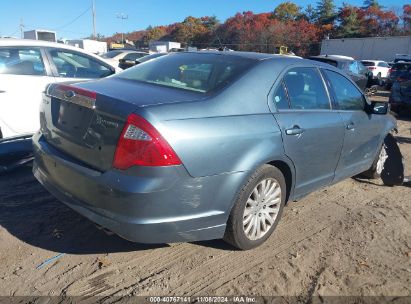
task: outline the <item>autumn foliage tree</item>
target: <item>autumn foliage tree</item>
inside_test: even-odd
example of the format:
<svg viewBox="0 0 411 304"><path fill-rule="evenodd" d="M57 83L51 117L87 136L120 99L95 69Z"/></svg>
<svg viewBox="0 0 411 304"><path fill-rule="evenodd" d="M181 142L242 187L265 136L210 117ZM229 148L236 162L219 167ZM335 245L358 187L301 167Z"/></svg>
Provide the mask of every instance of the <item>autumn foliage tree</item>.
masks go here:
<svg viewBox="0 0 411 304"><path fill-rule="evenodd" d="M290 1L282 2L271 12L256 14L250 11L236 14L221 24L215 16L194 17L192 16L186 17L183 21L168 25L151 26L146 29L125 34L126 39L133 41L138 47L147 46L150 40L168 40L181 42L183 46L195 46L199 48L218 47L224 46L236 50L266 52L273 53L280 46L286 46L298 55L306 55L318 53L318 48L322 38L328 36L332 38L351 37L381 36L406 34L411 32L411 5L404 5L401 18L396 15L394 11L386 9L380 6L377 0L365 0L363 8L345 4L337 10L333 0L318 0L315 7L310 4L304 9ZM121 34L116 34L106 39L108 42L121 40Z"/></svg>

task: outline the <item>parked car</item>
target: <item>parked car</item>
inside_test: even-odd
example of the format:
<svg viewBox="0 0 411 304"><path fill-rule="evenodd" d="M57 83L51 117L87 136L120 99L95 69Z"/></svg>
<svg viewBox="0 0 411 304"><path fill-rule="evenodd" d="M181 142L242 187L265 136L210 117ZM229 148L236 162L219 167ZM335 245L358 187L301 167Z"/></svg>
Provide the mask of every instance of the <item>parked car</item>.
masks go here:
<svg viewBox="0 0 411 304"><path fill-rule="evenodd" d="M372 82L372 75L366 67L359 61L355 60L351 57L336 55L321 55L317 56L312 56L307 59L323 62L329 64L342 70L348 74L357 84L363 92L367 88L371 86Z"/></svg>
<svg viewBox="0 0 411 304"><path fill-rule="evenodd" d="M120 60L119 68L126 69L131 67L137 64L150 60L155 58L160 57L167 54L168 53L154 53L154 54L143 56L137 56L138 57L134 59L132 58L136 56L134 54L129 54L124 58ZM127 60L126 57L130 55L130 56Z"/></svg>
<svg viewBox="0 0 411 304"><path fill-rule="evenodd" d="M315 190L363 172L374 177L382 172L386 156L382 141L395 126L395 119L387 113L388 103L370 103L355 83L340 70L323 63L280 55L234 52L171 53L103 80L69 85L52 85L48 87L40 112L42 129L33 137L35 160L33 170L36 177L53 195L78 212L123 237L136 242L155 243L202 240L223 238L237 248L248 249L261 245L271 234L279 222L285 202L297 200Z"/></svg>
<svg viewBox="0 0 411 304"><path fill-rule="evenodd" d="M45 87L50 83L76 80L76 81L102 78L120 71L119 69L97 56L78 48L62 44L36 40L0 39L0 134L4 137L8 137L34 133L39 129L38 110Z"/></svg>
<svg viewBox="0 0 411 304"><path fill-rule="evenodd" d="M128 56L128 58L137 58L142 57L148 55L148 54L149 53L130 50L112 50L100 56L103 58L107 61L111 63L112 65L119 66L121 60Z"/></svg>
<svg viewBox="0 0 411 304"><path fill-rule="evenodd" d="M395 113L401 114L405 110L411 110L411 63L406 67L409 67L405 70L403 70L399 73L398 73L396 78L393 82L389 99L389 102L391 106L392 111L397 112Z"/></svg>
<svg viewBox="0 0 411 304"><path fill-rule="evenodd" d="M386 81L386 89L390 90L393 83L394 83L397 78L398 77L403 73L408 71L411 67L411 62L408 62L400 61L393 64L393 65L389 71L388 77Z"/></svg>
<svg viewBox="0 0 411 304"><path fill-rule="evenodd" d="M411 55L409 54L396 54L394 59L394 63L401 62L399 61L404 62L411 62Z"/></svg>
<svg viewBox="0 0 411 304"><path fill-rule="evenodd" d="M376 81L378 85L382 86L386 80L388 76L390 68L389 64L387 62L378 60L362 60L361 63L371 72L373 80L375 80Z"/></svg>

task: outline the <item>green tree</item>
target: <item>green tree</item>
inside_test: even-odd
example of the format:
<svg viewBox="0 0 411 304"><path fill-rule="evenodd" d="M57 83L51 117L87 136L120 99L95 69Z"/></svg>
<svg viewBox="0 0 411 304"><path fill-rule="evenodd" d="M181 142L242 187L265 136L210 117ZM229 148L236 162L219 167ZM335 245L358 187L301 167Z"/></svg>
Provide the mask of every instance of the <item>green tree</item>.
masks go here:
<svg viewBox="0 0 411 304"><path fill-rule="evenodd" d="M317 3L316 10L317 20L320 25L324 25L333 24L335 20L336 16L335 7L336 9L336 7L333 0L321 0Z"/></svg>
<svg viewBox="0 0 411 304"><path fill-rule="evenodd" d="M364 8L366 9L371 7L381 9L382 7L378 2L378 0L364 0L363 5L364 3L364 5L363 9Z"/></svg>
<svg viewBox="0 0 411 304"><path fill-rule="evenodd" d="M343 7L339 11L338 16L338 20L339 26L337 30L339 37L356 37L360 36L361 21L359 12L359 8L347 4L343 4Z"/></svg>
<svg viewBox="0 0 411 304"><path fill-rule="evenodd" d="M273 17L279 20L283 21L296 20L300 15L300 7L298 7L295 3L286 1L282 3L276 7L273 13Z"/></svg>

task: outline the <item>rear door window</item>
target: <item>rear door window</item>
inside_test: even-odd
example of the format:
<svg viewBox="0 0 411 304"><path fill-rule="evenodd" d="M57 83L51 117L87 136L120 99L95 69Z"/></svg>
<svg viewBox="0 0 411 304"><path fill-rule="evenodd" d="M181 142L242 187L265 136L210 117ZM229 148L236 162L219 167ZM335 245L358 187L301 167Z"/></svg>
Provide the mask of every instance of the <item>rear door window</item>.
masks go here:
<svg viewBox="0 0 411 304"><path fill-rule="evenodd" d="M55 50L50 50L51 58L56 68L57 72L60 77L75 78L84 78L88 79L99 78L105 77L113 73L110 68L93 58L86 55L71 51L67 50Z"/></svg>
<svg viewBox="0 0 411 304"><path fill-rule="evenodd" d="M307 109L311 110L318 109L330 109L330 103L328 95L324 86L324 83L320 74L316 68L307 68L304 67L300 68L294 68L288 71L283 78L285 83L290 101L290 109Z"/></svg>
<svg viewBox="0 0 411 304"><path fill-rule="evenodd" d="M276 90L273 96L273 101L276 106L276 107L278 110L285 109L289 109L289 102L285 89L284 83L282 81Z"/></svg>
<svg viewBox="0 0 411 304"><path fill-rule="evenodd" d="M364 110L364 99L363 95L352 82L340 74L333 71L328 70L324 70L325 73L329 81L331 86L331 90L334 94L337 104L338 102L339 109L344 110Z"/></svg>
<svg viewBox="0 0 411 304"><path fill-rule="evenodd" d="M15 47L11 48L0 48L0 74L28 75L45 76L46 72L43 60L40 49L36 48L24 48Z"/></svg>

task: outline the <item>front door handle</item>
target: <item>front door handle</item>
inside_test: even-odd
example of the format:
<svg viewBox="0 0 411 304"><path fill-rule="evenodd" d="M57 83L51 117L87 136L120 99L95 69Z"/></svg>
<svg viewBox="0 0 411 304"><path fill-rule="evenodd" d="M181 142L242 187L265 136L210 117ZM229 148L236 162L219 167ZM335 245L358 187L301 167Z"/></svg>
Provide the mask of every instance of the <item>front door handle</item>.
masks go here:
<svg viewBox="0 0 411 304"><path fill-rule="evenodd" d="M286 135L297 135L302 134L305 130L305 129L298 127L300 126L294 125L292 128L288 129L285 130Z"/></svg>
<svg viewBox="0 0 411 304"><path fill-rule="evenodd" d="M0 90L0 93L6 93L6 91L2 90Z"/></svg>
<svg viewBox="0 0 411 304"><path fill-rule="evenodd" d="M354 124L355 123L351 122L350 123L346 125L346 129L349 130L354 130Z"/></svg>

